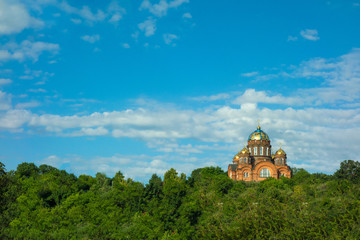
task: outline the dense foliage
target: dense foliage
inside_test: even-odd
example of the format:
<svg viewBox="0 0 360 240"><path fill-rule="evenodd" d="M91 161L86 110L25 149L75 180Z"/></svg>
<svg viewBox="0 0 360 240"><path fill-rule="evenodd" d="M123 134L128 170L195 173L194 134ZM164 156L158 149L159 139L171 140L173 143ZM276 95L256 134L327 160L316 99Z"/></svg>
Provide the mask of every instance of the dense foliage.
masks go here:
<svg viewBox="0 0 360 240"><path fill-rule="evenodd" d="M83 175L79 177L46 165L37 166L31 163L18 164L17 170L7 172L4 165L0 162L0 239L360 239L360 163L350 160L341 163L340 169L332 176L321 174L311 174L302 169L293 169L293 178L276 180L270 178L259 183L233 182L220 167L208 167L194 170L190 177L177 173L173 168L166 172L163 179L154 174L146 185L126 178L119 171L112 179L99 172L95 177Z"/></svg>

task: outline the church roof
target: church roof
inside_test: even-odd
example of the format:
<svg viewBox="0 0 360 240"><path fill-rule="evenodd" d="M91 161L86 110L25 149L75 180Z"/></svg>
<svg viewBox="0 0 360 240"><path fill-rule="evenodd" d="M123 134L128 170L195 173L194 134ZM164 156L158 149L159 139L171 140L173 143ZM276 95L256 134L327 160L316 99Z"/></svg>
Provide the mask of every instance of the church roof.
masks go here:
<svg viewBox="0 0 360 240"><path fill-rule="evenodd" d="M249 150L245 147L239 152L244 153L249 153Z"/></svg>
<svg viewBox="0 0 360 240"><path fill-rule="evenodd" d="M239 159L241 155L245 154L249 154L249 151L245 146L242 150L237 153L234 157L235 159Z"/></svg>
<svg viewBox="0 0 360 240"><path fill-rule="evenodd" d="M269 137L263 130L262 131L260 126L258 126L256 130L250 134L248 140L269 140Z"/></svg>
<svg viewBox="0 0 360 240"><path fill-rule="evenodd" d="M275 153L275 157L277 155L283 154L281 155L286 155L286 154L283 150L282 148L281 150L281 146L280 149Z"/></svg>

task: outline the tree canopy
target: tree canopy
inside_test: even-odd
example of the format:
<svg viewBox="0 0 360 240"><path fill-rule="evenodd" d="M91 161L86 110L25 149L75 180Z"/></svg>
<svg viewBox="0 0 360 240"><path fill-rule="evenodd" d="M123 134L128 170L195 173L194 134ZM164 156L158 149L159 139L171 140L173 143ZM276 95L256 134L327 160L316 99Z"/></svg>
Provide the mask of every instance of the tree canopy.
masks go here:
<svg viewBox="0 0 360 240"><path fill-rule="evenodd" d="M240 181L232 181L220 167L208 167L196 169L188 177L184 174L180 174L174 169L168 170L162 178L154 173L146 185L125 177L119 170L114 177L109 177L102 173L97 173L95 177L84 175L77 176L47 165L36 166L32 163L20 163L15 171L7 171L4 164L0 163L0 239L262 239L360 239L360 184L359 180L360 162L347 160L341 163L339 170L332 175L317 173L312 174L303 169L293 169L293 179L283 178L278 180L270 178L258 183L248 183Z"/></svg>

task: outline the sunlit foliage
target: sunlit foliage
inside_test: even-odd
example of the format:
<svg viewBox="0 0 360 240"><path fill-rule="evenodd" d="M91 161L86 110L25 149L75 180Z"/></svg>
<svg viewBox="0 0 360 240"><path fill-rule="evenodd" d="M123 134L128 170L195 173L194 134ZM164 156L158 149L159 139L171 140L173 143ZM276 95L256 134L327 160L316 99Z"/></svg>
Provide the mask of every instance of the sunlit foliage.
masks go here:
<svg viewBox="0 0 360 240"><path fill-rule="evenodd" d="M126 178L119 170L112 178L98 172L95 177L83 175L79 177L46 165L37 166L32 163L19 164L16 171L6 171L5 165L0 162L0 239L360 239L360 162L348 160L341 163L340 169L333 175L316 173L312 174L303 169L293 169L293 178L270 179L257 183L235 182L229 179L226 173L219 167L209 167L196 169L187 177L173 169L166 172L163 178L154 174L146 185Z"/></svg>

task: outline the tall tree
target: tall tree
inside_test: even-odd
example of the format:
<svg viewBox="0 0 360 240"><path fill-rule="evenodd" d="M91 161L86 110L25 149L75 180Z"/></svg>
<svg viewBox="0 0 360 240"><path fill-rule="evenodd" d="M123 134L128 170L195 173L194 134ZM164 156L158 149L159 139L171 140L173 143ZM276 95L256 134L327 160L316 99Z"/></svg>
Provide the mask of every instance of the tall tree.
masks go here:
<svg viewBox="0 0 360 240"><path fill-rule="evenodd" d="M339 170L335 172L334 176L339 179L346 179L350 181L359 181L360 179L360 162L352 160L346 160L342 162L341 162Z"/></svg>

